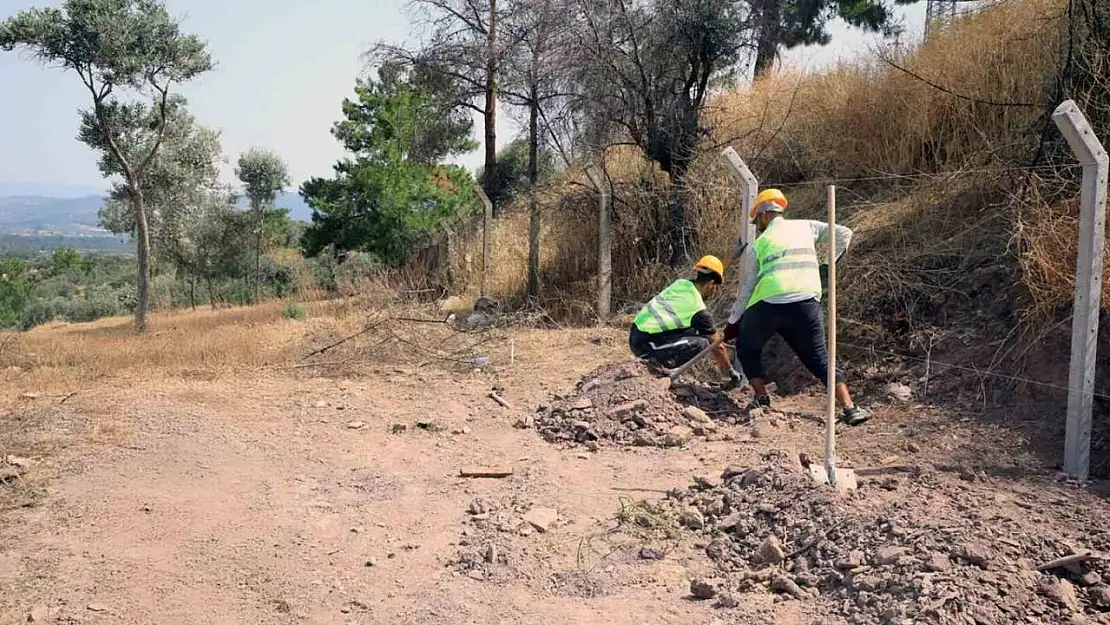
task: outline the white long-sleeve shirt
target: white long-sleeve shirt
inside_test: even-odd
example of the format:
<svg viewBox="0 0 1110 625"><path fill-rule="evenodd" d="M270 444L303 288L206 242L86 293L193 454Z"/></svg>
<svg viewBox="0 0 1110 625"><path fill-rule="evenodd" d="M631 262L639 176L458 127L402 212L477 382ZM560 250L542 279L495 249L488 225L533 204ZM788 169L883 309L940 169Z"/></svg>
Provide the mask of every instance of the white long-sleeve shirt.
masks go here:
<svg viewBox="0 0 1110 625"><path fill-rule="evenodd" d="M758 262L753 243L749 241L743 251L734 248L732 258L741 255L739 267L752 268L747 272L738 289L737 298L729 317L729 323L736 323L746 309L748 301L758 282ZM814 220L790 220L795 223L806 223L814 234L815 246L827 246L824 255L818 247L818 258L827 258L828 223ZM836 223L835 228L836 259L840 258L849 246L854 231L845 226ZM814 298L811 294L803 293L799 294L787 294L768 297L764 301L777 304L796 302Z"/></svg>

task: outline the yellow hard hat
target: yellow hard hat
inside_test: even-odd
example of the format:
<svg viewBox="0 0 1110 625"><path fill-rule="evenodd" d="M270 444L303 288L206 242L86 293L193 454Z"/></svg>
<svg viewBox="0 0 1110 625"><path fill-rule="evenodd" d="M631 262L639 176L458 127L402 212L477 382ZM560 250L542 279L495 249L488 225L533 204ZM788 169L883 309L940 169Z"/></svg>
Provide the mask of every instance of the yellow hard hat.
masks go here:
<svg viewBox="0 0 1110 625"><path fill-rule="evenodd" d="M709 271L715 273L719 276L722 284L724 280L724 266L722 262L718 257L711 255L706 255L701 257L694 266L695 270L704 271Z"/></svg>
<svg viewBox="0 0 1110 625"><path fill-rule="evenodd" d="M762 191L757 195L750 208L749 215L750 220L754 220L757 214L763 211L759 210L765 203L771 203L779 208L777 212L783 212L789 203L782 191L776 188L769 188Z"/></svg>

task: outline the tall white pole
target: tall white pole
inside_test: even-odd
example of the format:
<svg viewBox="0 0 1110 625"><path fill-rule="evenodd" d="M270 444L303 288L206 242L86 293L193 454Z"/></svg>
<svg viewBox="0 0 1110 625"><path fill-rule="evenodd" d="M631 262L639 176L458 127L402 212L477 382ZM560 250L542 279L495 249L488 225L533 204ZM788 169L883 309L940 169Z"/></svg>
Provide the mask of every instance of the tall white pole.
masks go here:
<svg viewBox="0 0 1110 625"><path fill-rule="evenodd" d="M836 344L837 329L836 322L836 238L835 234L836 214L836 197L834 185L828 185L828 339L827 396L825 463L826 473L829 483L836 486L835 430L836 418Z"/></svg>

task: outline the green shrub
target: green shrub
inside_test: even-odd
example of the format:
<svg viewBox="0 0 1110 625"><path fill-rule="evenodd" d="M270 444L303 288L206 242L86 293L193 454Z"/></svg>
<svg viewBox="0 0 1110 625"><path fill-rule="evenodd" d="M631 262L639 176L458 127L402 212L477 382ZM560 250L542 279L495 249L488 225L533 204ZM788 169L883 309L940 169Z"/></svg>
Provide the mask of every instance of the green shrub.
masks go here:
<svg viewBox="0 0 1110 625"><path fill-rule="evenodd" d="M306 317L306 310L302 305L294 301L289 301L284 304L281 314L283 318L293 320L300 320Z"/></svg>

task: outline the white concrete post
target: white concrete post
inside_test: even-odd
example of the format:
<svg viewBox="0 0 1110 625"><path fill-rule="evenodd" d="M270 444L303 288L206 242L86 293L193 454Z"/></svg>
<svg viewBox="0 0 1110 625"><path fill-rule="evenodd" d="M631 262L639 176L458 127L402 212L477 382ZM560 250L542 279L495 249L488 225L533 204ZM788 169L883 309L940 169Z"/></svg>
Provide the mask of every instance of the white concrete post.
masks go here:
<svg viewBox="0 0 1110 625"><path fill-rule="evenodd" d="M1053 119L1083 168L1080 206L1079 243L1074 300L1067 408L1064 469L1065 473L1082 480L1087 480L1089 468L1098 327L1102 280L1108 174L1110 162L1106 151L1075 102L1069 99L1060 104L1053 114Z"/></svg>
<svg viewBox="0 0 1110 625"><path fill-rule="evenodd" d="M485 297L487 294L487 288L489 272L492 261L492 250L493 206L490 199L479 185L475 189L476 194L483 206L483 261L481 278L480 283L480 297Z"/></svg>
<svg viewBox="0 0 1110 625"><path fill-rule="evenodd" d="M599 195L598 270L598 292L597 311L599 323L606 323L611 313L612 267L611 238L611 217L610 196L611 192L604 171L596 165L589 168L587 172L598 191Z"/></svg>
<svg viewBox="0 0 1110 625"><path fill-rule="evenodd" d="M734 149L730 146L724 149L721 154L722 158L739 181L741 189L741 222L743 226L741 239L744 246L751 245L756 235L756 229L749 217L749 213L758 193L759 186L756 178ZM737 299L731 312L729 321L731 322L736 313L736 308L740 306L739 297L739 292L745 280L755 268L750 265L745 256L740 268L740 280L738 288Z"/></svg>
<svg viewBox="0 0 1110 625"><path fill-rule="evenodd" d="M743 239L746 244L750 244L755 238L755 225L751 223L748 214L758 192L758 181L754 175L732 147L727 147L722 152L723 158L739 181L741 186L741 199L742 219L745 226L743 235Z"/></svg>
<svg viewBox="0 0 1110 625"><path fill-rule="evenodd" d="M599 323L604 324L611 315L612 268L611 237L611 216L610 199L611 191L604 172L600 166L593 165L586 168L586 173L599 193L598 268L597 313Z"/></svg>
<svg viewBox="0 0 1110 625"><path fill-rule="evenodd" d="M827 188L828 216L828 330L827 401L826 430L825 465L827 478L830 485L836 486L837 482L835 443L836 405L836 341L837 337L836 268L836 187L830 184Z"/></svg>

